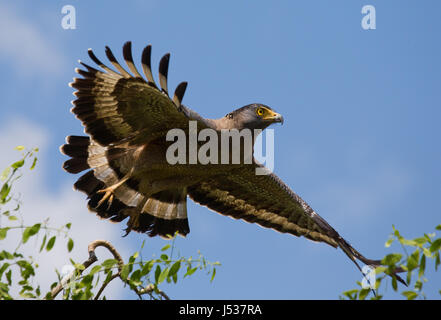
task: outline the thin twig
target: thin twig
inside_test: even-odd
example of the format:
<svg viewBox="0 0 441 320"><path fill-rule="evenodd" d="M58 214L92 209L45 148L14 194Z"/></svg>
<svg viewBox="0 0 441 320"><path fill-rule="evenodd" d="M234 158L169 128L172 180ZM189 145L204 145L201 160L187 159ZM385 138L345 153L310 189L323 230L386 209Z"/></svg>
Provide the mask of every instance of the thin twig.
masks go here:
<svg viewBox="0 0 441 320"><path fill-rule="evenodd" d="M145 288L141 290L135 289L136 293L140 296L144 294L149 294L151 297L151 294L154 290L154 286L153 284L149 284L149 285L145 287ZM162 291L160 290L157 291L164 299L169 300L170 300L169 296Z"/></svg>
<svg viewBox="0 0 441 320"><path fill-rule="evenodd" d="M81 270L75 270L73 271L51 291L51 298L54 299L62 290L67 283L73 278L77 271L81 275L83 271L87 269L87 268L98 260L95 253L96 248L102 246L108 249L112 254L117 261L118 259L118 276L121 271L122 267L124 264L123 260L121 256L113 245L109 242L105 240L95 240L88 245L89 258L83 263L84 268Z"/></svg>
<svg viewBox="0 0 441 320"><path fill-rule="evenodd" d="M120 276L120 275L119 271L118 273L113 275L108 281L104 281L103 285L101 287L95 297L94 300L98 300L100 295L104 290L109 283L116 278Z"/></svg>
<svg viewBox="0 0 441 320"><path fill-rule="evenodd" d="M88 245L88 249L89 257L83 264L84 268L81 270L74 270L57 285L51 292L51 298L54 299L63 289L68 282L70 282L75 275L78 271L78 276L82 274L87 268L98 260L95 253L96 248L101 246L107 248L111 252L113 256L118 262L118 272L112 276L109 280L104 282L96 295L94 299L97 300L108 284L114 279L119 277L125 283L129 284L131 278L128 278L125 280L121 278L121 273L124 262L121 256L114 246L109 242L105 240L95 240ZM154 285L150 284L143 289L133 288L136 294L142 299L142 294L149 294L152 298L152 294L155 290ZM159 289L155 291L163 298L167 300L170 300L169 296Z"/></svg>

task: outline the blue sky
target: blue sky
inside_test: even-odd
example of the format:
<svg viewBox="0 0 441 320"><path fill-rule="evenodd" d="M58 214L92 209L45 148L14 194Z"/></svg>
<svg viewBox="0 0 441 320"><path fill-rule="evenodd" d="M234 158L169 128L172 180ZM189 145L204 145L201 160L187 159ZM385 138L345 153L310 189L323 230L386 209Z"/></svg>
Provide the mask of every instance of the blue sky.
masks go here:
<svg viewBox="0 0 441 320"><path fill-rule="evenodd" d="M70 189L77 177L64 172L60 166L66 158L57 151L66 135L83 133L80 122L69 112L72 90L67 84L74 76L78 58L88 63L87 49L91 48L104 60L104 46L109 45L120 59L122 46L127 39L133 42L134 59L138 61L144 45L152 44L154 70L164 52L171 52L169 87L175 87L181 80L190 82L183 103L207 117L220 117L238 107L255 102L267 104L285 116L285 125L275 127L275 172L356 248L369 258L378 258L389 252L384 246L393 225L410 239L431 231L440 222L441 151L439 147L441 107L441 26L439 1L276 1L238 1L234 2L182 1L98 1L71 1L38 2L17 1L0 4L0 48L1 86L0 129L3 152L12 153L6 146L39 143L41 150L39 192L45 193L45 214L61 221L78 221L80 233L105 230L116 246L128 254L138 249L143 239L147 242L142 255L149 256L167 242L134 233L122 239L123 226L102 221L87 212L85 198ZM173 299L336 299L341 292L355 287L355 282L361 280L359 272L340 250L218 215L190 201L188 207L191 232L186 239L179 238L175 243L183 255L196 257L198 249L210 260L222 262L214 282L202 275L164 288ZM366 3L376 7L376 30L363 30L361 9ZM71 3L76 9L76 30L63 30L61 7ZM429 297L438 298L439 274L429 273L431 280L425 289ZM74 199L68 211L64 209L61 199ZM386 298L398 297L388 288ZM119 297L134 298L121 292Z"/></svg>

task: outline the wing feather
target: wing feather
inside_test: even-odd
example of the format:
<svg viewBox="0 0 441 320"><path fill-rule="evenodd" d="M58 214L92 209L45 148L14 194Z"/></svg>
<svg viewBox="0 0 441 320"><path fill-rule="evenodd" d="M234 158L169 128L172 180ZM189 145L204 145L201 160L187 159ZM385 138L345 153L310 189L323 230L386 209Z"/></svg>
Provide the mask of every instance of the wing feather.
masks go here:
<svg viewBox="0 0 441 320"><path fill-rule="evenodd" d="M334 247L338 246L337 238L339 234L317 214L313 209L274 174L260 175L255 174L256 165L246 165L232 171L225 175L221 175L188 188L189 196L195 201L221 214L258 224L264 227L271 228L283 233L288 233L298 236L303 236L311 240L324 242Z"/></svg>
<svg viewBox="0 0 441 320"><path fill-rule="evenodd" d="M159 73L160 85L164 93L165 92L168 96L167 79L168 75L168 71L170 55L169 53L168 53L164 55L160 61L159 68Z"/></svg>
<svg viewBox="0 0 441 320"><path fill-rule="evenodd" d="M135 144L146 143L165 135L170 129L177 128L188 129L188 120L193 119L180 108L186 85L182 83L178 86L173 100L168 97L167 81L169 54L165 55L160 62L159 75L162 91L154 84L150 66L151 46L145 48L142 57L142 67L148 81L141 77L134 64L131 49L131 43L127 42L123 48L123 56L133 76L120 65L110 49L106 47L106 55L117 71L113 70L102 63L90 48L88 52L90 57L104 72L94 68L84 63L80 62L86 70L76 69L76 72L83 77L75 78L70 85L77 90L74 94L77 98L73 103L72 111L82 122L85 127L85 132L101 145L117 144L124 142L129 142ZM206 127L205 123L201 122L201 128Z"/></svg>
<svg viewBox="0 0 441 320"><path fill-rule="evenodd" d="M138 71L134 63L132 53L131 46L133 44L129 41L128 41L124 44L123 49L123 56L131 72L138 78L142 78L141 74Z"/></svg>
<svg viewBox="0 0 441 320"><path fill-rule="evenodd" d="M92 49L88 49L88 54L91 59L99 66L104 70L110 74L120 77L120 74L108 67L97 58ZM94 69L97 71L99 70Z"/></svg>
<svg viewBox="0 0 441 320"><path fill-rule="evenodd" d="M187 86L187 82L181 82L177 87L174 94L173 101L178 108L182 107L181 106L181 103Z"/></svg>
<svg viewBox="0 0 441 320"><path fill-rule="evenodd" d="M142 68L144 73L146 77L150 83L155 85L156 87L155 82L152 74L151 67L151 49L152 51L151 45L149 45L145 47L142 53Z"/></svg>

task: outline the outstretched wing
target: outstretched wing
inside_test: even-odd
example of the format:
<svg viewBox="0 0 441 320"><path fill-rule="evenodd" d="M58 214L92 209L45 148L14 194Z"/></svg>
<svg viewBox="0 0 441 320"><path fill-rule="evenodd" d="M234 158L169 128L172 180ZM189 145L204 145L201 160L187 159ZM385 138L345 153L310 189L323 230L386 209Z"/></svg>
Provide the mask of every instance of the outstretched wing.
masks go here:
<svg viewBox="0 0 441 320"><path fill-rule="evenodd" d="M325 242L337 248L338 244L335 238L338 234L329 224L313 211L311 207L296 194L272 172L265 175L256 175L255 168L262 165L255 165L247 165L231 171L226 175L219 175L211 179L188 188L189 195L195 201L221 214L244 220L252 223L256 223L264 227L271 228L283 233L288 233L298 236L303 236L311 240Z"/></svg>
<svg viewBox="0 0 441 320"><path fill-rule="evenodd" d="M187 128L189 117L181 103L187 85L186 81L179 84L172 99L168 96L167 77L170 54L164 55L160 62L159 69L160 88L155 84L151 70L151 45L145 48L142 55L142 67L146 80L141 76L134 64L131 51L131 42L126 42L123 48L123 56L132 75L119 64L110 49L106 46L106 55L117 71L113 70L102 63L89 48L88 52L90 57L103 71L98 70L80 61L87 70L75 69L84 78L75 78L70 86L79 90L73 93L77 98L73 103L72 111L82 122L85 127L85 132L89 134L93 140L104 146L124 142L128 142L132 144L146 143L164 135L172 128Z"/></svg>
<svg viewBox="0 0 441 320"><path fill-rule="evenodd" d="M199 183L188 188L189 196L195 201L221 214L252 223L256 223L264 227L273 229L283 233L287 233L297 236L303 236L314 241L324 242L334 247L340 247L352 261L359 260L370 265L379 265L380 261L367 259L356 250L333 228L302 199L295 193L278 177L269 171L267 175L256 175L255 168L265 169L261 164L245 165L230 172L226 175L219 175L209 180Z"/></svg>

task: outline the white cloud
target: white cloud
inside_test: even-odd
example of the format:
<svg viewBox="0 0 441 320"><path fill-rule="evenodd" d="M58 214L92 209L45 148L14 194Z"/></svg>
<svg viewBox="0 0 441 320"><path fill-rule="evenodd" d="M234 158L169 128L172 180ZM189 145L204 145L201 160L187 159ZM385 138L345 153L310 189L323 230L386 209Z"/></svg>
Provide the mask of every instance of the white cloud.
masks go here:
<svg viewBox="0 0 441 320"><path fill-rule="evenodd" d="M22 177L18 181L14 189L14 193L19 192L22 205L20 209L26 225L31 225L49 218L49 226L54 227L59 227L69 222L73 223L69 236L75 240L74 249L69 255L66 248L67 239L62 236L58 237L56 245L52 251L38 254L41 238L38 242L32 237L24 248L25 253L34 257L40 265L37 272L36 283L41 285L43 292L47 291L51 283L57 280L55 269L62 270L63 266L69 264L69 256L77 262L83 262L88 258L87 245L92 241L98 239L105 239L113 243L125 259L131 253L121 240L122 229L120 225L102 221L86 209L85 196L79 192L73 191L70 183L63 184L57 192L49 192L46 173L47 167L47 151L49 135L45 129L22 119L13 119L0 126L0 144L2 148L2 157L0 157L0 168L4 168L19 159L19 152L13 150L16 145L25 144L30 147L39 146L38 165L34 171L30 171L26 168ZM6 239L0 242L2 249L13 250L18 242L20 231L16 230L10 230ZM107 298L122 298L122 283L116 280L105 291ZM105 249L97 249L97 257L101 260L112 257Z"/></svg>
<svg viewBox="0 0 441 320"><path fill-rule="evenodd" d="M58 54L56 49L47 38L44 31L39 28L37 23L19 15L12 7L2 3L0 6L0 38L1 47L0 54L0 59L5 60L5 62L14 66L16 71L23 75L28 75L43 71L46 73L56 74L60 74L61 70L65 70L63 67L64 61L62 56Z"/></svg>

